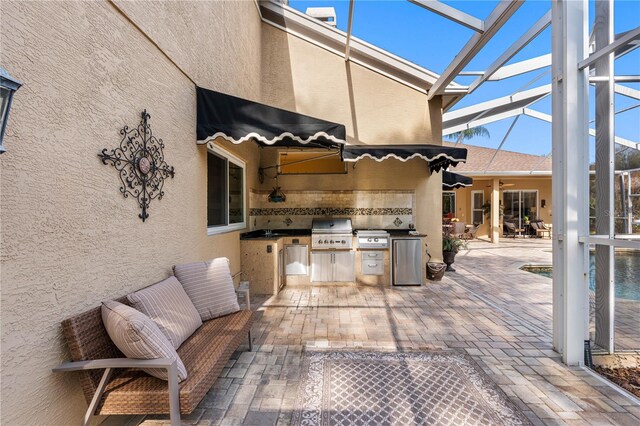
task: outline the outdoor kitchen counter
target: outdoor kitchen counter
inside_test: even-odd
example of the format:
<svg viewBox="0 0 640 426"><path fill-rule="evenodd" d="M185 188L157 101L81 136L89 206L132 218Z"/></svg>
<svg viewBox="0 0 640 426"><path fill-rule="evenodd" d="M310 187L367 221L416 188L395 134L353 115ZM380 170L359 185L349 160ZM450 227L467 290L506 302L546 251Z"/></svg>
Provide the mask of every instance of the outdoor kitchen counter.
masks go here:
<svg viewBox="0 0 640 426"><path fill-rule="evenodd" d="M391 238L406 237L425 237L428 235L423 233L411 234L409 229L399 229L397 230L385 230L390 234Z"/></svg>
<svg viewBox="0 0 640 426"><path fill-rule="evenodd" d="M274 230L273 229L271 234L267 235L265 230L257 230L240 234L240 240L277 240L281 238L290 237L311 237L311 229L278 229Z"/></svg>

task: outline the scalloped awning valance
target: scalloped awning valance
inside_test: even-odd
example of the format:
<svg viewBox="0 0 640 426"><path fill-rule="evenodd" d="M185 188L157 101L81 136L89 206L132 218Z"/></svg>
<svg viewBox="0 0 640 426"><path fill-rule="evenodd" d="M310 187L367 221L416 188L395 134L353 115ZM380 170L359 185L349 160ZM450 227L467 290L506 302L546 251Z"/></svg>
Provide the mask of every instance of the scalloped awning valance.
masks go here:
<svg viewBox="0 0 640 426"><path fill-rule="evenodd" d="M469 187L473 185L473 178L465 176L447 171L444 171L442 178L443 179L442 186L443 190L447 190L456 189L464 187Z"/></svg>
<svg viewBox="0 0 640 426"><path fill-rule="evenodd" d="M414 158L421 158L427 162L431 172L437 172L446 169L450 166L454 167L460 162L466 162L467 153L467 149L463 148L448 147L437 145L428 145L352 145L343 147L342 157L344 161L355 162L364 158L369 158L379 162L391 158L393 158L404 162Z"/></svg>
<svg viewBox="0 0 640 426"><path fill-rule="evenodd" d="M197 87L197 144L205 144L209 141L220 137L231 142L238 144L248 140L253 140L264 146L298 146L332 148L340 147L345 143L346 131L344 125L323 120L206 89Z"/></svg>

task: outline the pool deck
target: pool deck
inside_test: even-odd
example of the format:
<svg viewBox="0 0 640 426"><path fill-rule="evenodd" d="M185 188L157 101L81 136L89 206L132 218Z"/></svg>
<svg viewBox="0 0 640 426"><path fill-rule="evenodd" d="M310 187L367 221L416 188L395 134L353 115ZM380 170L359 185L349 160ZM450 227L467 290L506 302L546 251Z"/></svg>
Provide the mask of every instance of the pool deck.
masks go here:
<svg viewBox="0 0 640 426"><path fill-rule="evenodd" d="M524 263L551 263L550 241L532 240L503 241L498 245L477 241L471 242L469 251L460 253L456 258L457 273L448 273L442 281L421 287L387 288L357 285L286 287L277 297L257 298L259 318L254 326L255 352L237 352L212 389L192 415L183 419L185 424L209 425L216 424L289 424L301 371L301 362L305 348L361 348L393 350L448 348L467 352L535 425L640 425L640 401L619 390L583 368L565 366L551 346L551 279L517 269ZM143 425L167 425L167 416L148 416ZM140 418L124 420L111 417L106 424L139 424Z"/></svg>
<svg viewBox="0 0 640 426"><path fill-rule="evenodd" d="M485 241L474 241L470 250L460 253L456 258L457 275L456 282L504 310L539 327L550 335L552 328L552 279L518 269L525 264L538 265L552 265L551 241L546 239L503 239L498 247ZM640 351L640 301L616 298L615 341L617 351ZM592 340L594 331L594 310L595 302L593 293L590 293L590 324Z"/></svg>

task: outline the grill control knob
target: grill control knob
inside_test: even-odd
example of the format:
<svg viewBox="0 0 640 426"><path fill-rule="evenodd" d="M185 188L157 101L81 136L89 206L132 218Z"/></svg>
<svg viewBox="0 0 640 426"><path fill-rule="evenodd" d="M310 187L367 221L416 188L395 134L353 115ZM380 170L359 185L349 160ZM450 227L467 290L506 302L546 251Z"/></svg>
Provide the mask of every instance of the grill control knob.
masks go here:
<svg viewBox="0 0 640 426"><path fill-rule="evenodd" d="M346 241L344 240L340 241L343 243L341 244L346 244Z"/></svg>
<svg viewBox="0 0 640 426"><path fill-rule="evenodd" d="M318 244L323 244L321 243L323 242L321 238L318 242Z"/></svg>
<svg viewBox="0 0 640 426"><path fill-rule="evenodd" d="M330 240L330 244L333 244L334 242L334 240Z"/></svg>
<svg viewBox="0 0 640 426"><path fill-rule="evenodd" d="M374 238L374 242L378 242L379 241L378 238Z"/></svg>
<svg viewBox="0 0 640 426"><path fill-rule="evenodd" d="M326 244L329 242L326 240L324 240L324 243Z"/></svg>
<svg viewBox="0 0 640 426"><path fill-rule="evenodd" d="M368 242L372 242L372 238L368 238L367 240Z"/></svg>

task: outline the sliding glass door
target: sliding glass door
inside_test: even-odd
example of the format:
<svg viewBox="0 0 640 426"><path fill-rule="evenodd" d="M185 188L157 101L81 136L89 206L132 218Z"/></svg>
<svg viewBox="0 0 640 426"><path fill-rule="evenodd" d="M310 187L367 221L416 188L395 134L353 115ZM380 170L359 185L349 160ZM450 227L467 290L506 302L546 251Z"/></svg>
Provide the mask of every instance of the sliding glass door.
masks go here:
<svg viewBox="0 0 640 426"><path fill-rule="evenodd" d="M524 225L525 216L530 220L537 220L538 196L538 190L523 190L519 191L513 190L505 190L503 193L504 217L504 221L515 223L518 228L522 228Z"/></svg>

